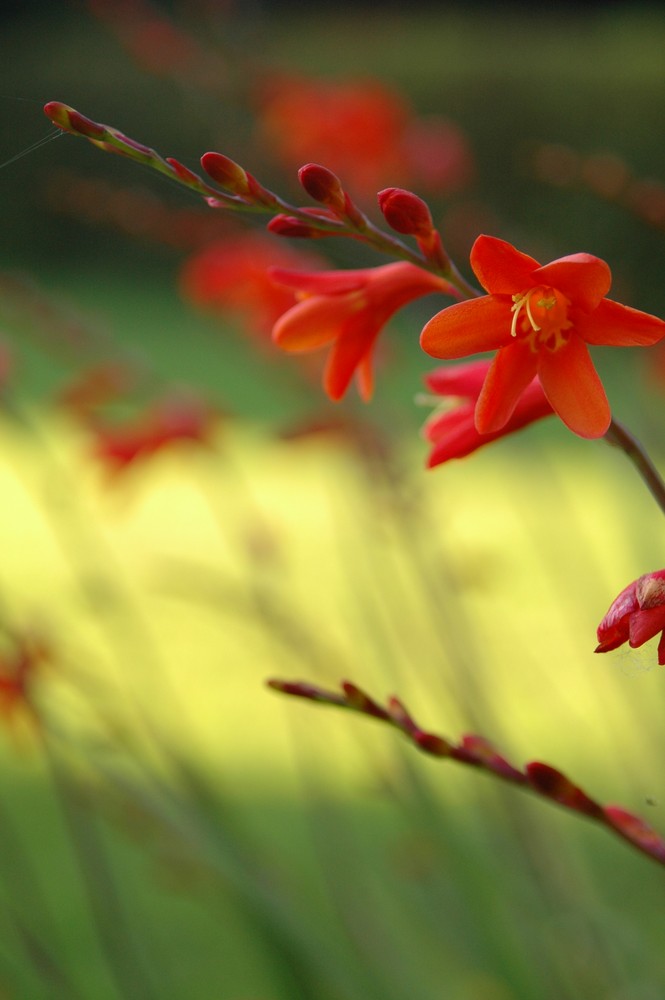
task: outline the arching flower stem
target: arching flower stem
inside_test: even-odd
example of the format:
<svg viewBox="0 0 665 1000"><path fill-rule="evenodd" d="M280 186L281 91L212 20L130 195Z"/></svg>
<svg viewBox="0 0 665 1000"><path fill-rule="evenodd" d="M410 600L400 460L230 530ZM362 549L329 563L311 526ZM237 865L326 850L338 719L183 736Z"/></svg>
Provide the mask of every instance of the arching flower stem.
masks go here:
<svg viewBox="0 0 665 1000"><path fill-rule="evenodd" d="M665 515L665 482L658 471L641 443L629 430L613 418L604 438L608 443L621 449L631 462L649 490L661 510Z"/></svg>

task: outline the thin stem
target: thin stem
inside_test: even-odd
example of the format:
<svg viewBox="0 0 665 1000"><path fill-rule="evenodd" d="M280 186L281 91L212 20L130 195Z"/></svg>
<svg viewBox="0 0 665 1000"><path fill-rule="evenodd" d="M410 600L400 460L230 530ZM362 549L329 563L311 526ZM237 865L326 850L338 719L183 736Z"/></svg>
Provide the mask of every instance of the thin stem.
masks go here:
<svg viewBox="0 0 665 1000"><path fill-rule="evenodd" d="M254 190L241 193L212 186L200 176L172 158L164 158L155 150L133 140L112 127L92 121L61 102L51 102L43 108L50 120L61 129L84 138L102 150L124 156L161 174L205 199L210 207L239 212L276 216L282 214L298 219L314 230L324 234L347 236L362 241L380 252L407 261L446 279L461 299L474 298L482 293L467 282L451 260L443 263L430 260L419 250L415 250L394 235L379 228L362 212L358 212L356 218L333 218L292 204L247 175L254 185Z"/></svg>
<svg viewBox="0 0 665 1000"><path fill-rule="evenodd" d="M610 444L619 448L624 452L642 478L661 510L665 513L665 483L639 440L619 422L613 419L604 439Z"/></svg>

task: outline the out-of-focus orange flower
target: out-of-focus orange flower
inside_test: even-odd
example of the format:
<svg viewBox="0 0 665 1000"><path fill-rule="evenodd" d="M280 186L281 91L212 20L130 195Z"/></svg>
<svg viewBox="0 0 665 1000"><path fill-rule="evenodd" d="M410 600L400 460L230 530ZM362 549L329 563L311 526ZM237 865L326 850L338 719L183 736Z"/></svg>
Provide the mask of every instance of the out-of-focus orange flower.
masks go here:
<svg viewBox="0 0 665 1000"><path fill-rule="evenodd" d="M436 291L446 294L457 294L444 279L407 262L398 262L373 268L319 273L292 272L276 268L271 273L275 280L298 293L301 300L279 319L273 328L273 339L283 349L290 352L306 352L331 345L324 377L324 389L332 400L339 400L345 393L355 373L360 394L366 401L371 397L373 389L373 353L376 340L382 328L394 313L408 302Z"/></svg>
<svg viewBox="0 0 665 1000"><path fill-rule="evenodd" d="M422 348L433 357L452 359L498 348L475 407L475 425L480 434L490 434L505 426L527 386L537 376L552 407L569 428L582 437L593 438L605 435L612 417L601 381L591 359L587 345L648 346L665 337L665 323L656 317L605 298L611 284L611 271L605 262L588 254L573 254L543 266L504 241L484 235L477 238L471 252L471 263L477 278L489 294L444 308L426 324L421 337Z"/></svg>
<svg viewBox="0 0 665 1000"><path fill-rule="evenodd" d="M316 254L297 250L280 241L259 233L250 233L232 237L211 244L189 258L180 271L180 290L186 300L199 307L222 313L232 312L242 317L249 331L267 339L276 320L295 304L296 298L293 290L275 281L269 272L270 267L277 266L285 268L314 270L325 265L325 261Z"/></svg>
<svg viewBox="0 0 665 1000"><path fill-rule="evenodd" d="M631 648L638 648L661 631L662 633L657 652L659 665L665 665L665 570L659 570L642 576L627 586L615 599L598 627L597 636L599 644L594 652L609 652L628 642Z"/></svg>
<svg viewBox="0 0 665 1000"><path fill-rule="evenodd" d="M429 469L452 459L465 457L479 448L547 416L553 415L553 410L546 397L538 380L534 379L524 391L507 423L500 430L487 434L480 434L475 425L474 413L477 401L490 366L490 361L481 360L437 369L425 377L426 386L451 404L442 412L435 411L423 427L423 437L433 445L426 464Z"/></svg>
<svg viewBox="0 0 665 1000"><path fill-rule="evenodd" d="M288 169L297 169L302 163L314 161L325 164L342 177L353 191L363 195L371 195L388 184L399 185L414 183L443 195L463 185L472 173L472 156L466 138L456 125L444 119L417 119L403 97L385 84L372 79L338 81L286 76L269 82L260 101L259 113L261 133L272 154Z"/></svg>
<svg viewBox="0 0 665 1000"><path fill-rule="evenodd" d="M209 443L217 417L211 408L195 397L172 394L154 402L133 420L117 425L107 424L98 419L90 424L95 440L93 452L114 475L123 472L132 464L152 456L166 447L178 442L191 441L203 444Z"/></svg>

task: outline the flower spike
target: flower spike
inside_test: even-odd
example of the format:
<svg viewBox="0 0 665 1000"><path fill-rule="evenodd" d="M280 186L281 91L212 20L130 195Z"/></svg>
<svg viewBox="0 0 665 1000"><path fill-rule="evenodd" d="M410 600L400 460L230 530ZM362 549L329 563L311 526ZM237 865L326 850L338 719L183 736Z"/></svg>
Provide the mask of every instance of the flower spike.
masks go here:
<svg viewBox="0 0 665 1000"><path fill-rule="evenodd" d="M422 729L399 699L392 696L384 707L355 685L344 681L340 693L324 689L310 683L272 679L267 682L274 691L354 711L386 723L398 730L420 750L434 757L451 759L484 771L513 785L524 788L569 810L582 815L614 833L660 865L665 865L665 840L639 817L616 805L602 806L556 768L539 761L530 762L522 769L515 767L499 753L486 738L468 733L456 744L443 737Z"/></svg>

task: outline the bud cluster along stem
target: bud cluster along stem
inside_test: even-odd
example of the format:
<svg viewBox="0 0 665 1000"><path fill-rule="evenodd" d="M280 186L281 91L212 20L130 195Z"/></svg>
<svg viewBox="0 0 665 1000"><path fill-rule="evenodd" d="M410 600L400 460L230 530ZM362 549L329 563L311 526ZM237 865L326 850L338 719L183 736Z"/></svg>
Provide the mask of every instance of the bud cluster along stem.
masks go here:
<svg viewBox="0 0 665 1000"><path fill-rule="evenodd" d="M300 170L299 177L304 190L324 207L318 209L292 205L264 186L251 174L226 155L214 152L205 153L201 160L204 171L221 187L213 187L200 176L172 157L163 157L154 150L128 137L114 128L96 122L61 102L53 101L46 104L44 110L51 122L63 130L86 139L104 151L125 156L164 175L205 199L209 206L233 211L268 214L272 216L268 224L269 231L282 236L314 238L336 235L358 239L380 252L408 262L446 278L460 299L474 297L480 293L465 281L444 252L439 235L433 228L413 231L419 250L413 249L396 237L380 229L356 206L336 175L326 167L316 164L307 164Z"/></svg>
<svg viewBox="0 0 665 1000"><path fill-rule="evenodd" d="M267 683L272 689L282 693L320 703L348 709L387 723L400 731L420 750L432 756L451 759L480 769L511 784L519 786L600 824L661 865L665 865L665 840L640 818L615 805L604 806L593 799L557 769L548 764L536 761L526 764L523 769L517 768L496 751L492 744L482 736L466 734L456 743L421 728L398 698L392 696L384 707L351 682L341 682L341 693L327 690L312 684L271 679Z"/></svg>

